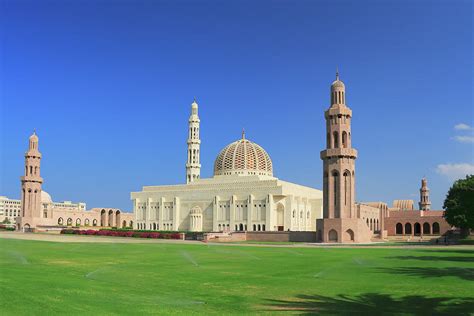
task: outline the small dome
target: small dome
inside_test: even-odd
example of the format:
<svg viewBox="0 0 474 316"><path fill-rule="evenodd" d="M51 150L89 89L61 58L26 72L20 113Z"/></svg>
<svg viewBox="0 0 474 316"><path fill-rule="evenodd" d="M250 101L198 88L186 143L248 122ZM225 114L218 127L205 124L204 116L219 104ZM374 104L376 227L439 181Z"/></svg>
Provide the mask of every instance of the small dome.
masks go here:
<svg viewBox="0 0 474 316"><path fill-rule="evenodd" d="M217 157L214 164L214 175L262 175L273 176L272 162L267 152L259 145L248 140L244 136L239 140L228 145L223 149L221 151Z"/></svg>
<svg viewBox="0 0 474 316"><path fill-rule="evenodd" d="M332 83L331 88L331 89L338 88L346 89L345 88L345 86L343 82L338 79L337 79Z"/></svg>
<svg viewBox="0 0 474 316"><path fill-rule="evenodd" d="M41 202L42 204L47 203L49 204L53 202L51 196L45 191L41 191Z"/></svg>

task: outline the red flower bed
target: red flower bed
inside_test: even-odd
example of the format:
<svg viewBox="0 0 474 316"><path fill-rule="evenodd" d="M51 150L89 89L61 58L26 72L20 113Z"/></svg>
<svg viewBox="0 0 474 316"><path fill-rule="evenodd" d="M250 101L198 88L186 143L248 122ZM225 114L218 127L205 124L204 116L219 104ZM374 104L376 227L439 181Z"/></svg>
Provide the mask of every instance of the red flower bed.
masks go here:
<svg viewBox="0 0 474 316"><path fill-rule="evenodd" d="M163 239L182 239L181 233L171 233L149 232L126 231L106 230L84 230L66 229L61 230L61 234L87 235L109 236L114 237L133 237L142 238Z"/></svg>

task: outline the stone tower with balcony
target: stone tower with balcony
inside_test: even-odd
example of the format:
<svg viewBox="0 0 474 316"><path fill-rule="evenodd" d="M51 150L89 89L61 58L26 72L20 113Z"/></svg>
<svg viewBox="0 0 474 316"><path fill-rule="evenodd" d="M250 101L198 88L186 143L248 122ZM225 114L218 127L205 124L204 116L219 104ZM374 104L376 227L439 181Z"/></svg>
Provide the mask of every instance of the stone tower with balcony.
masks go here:
<svg viewBox="0 0 474 316"><path fill-rule="evenodd" d="M198 105L195 99L191 106L191 114L189 118L188 141L187 139L188 150L187 154L186 173L186 183L188 184L200 178L200 171L201 167L200 160L200 120L198 114Z"/></svg>
<svg viewBox="0 0 474 316"><path fill-rule="evenodd" d="M41 154L39 151L39 139L35 132L29 138L29 148L25 155L25 163L24 176L21 177L21 201L22 205L20 217L17 220L17 225L19 230L26 230L33 229L36 225L37 220L41 218L41 193L43 180L40 175L40 168Z"/></svg>
<svg viewBox="0 0 474 316"><path fill-rule="evenodd" d="M323 219L317 220L318 239L323 242L361 242L370 241L371 234L365 223L359 219L355 203L355 161L357 157L357 152L352 146L351 124L352 118L352 111L346 104L346 93L344 83L340 80L338 72L336 72L336 80L332 83L330 91L330 107L325 111L326 129L326 149L320 152L320 156L323 161Z"/></svg>

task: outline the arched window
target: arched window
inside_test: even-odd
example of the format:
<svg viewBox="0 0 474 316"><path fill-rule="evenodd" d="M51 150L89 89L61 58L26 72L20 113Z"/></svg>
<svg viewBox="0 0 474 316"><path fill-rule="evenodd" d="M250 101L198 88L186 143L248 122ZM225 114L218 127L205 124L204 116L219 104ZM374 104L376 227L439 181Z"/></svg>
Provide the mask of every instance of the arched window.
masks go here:
<svg viewBox="0 0 474 316"><path fill-rule="evenodd" d="M296 212L297 211L293 210L292 215L293 218L297 217L296 216Z"/></svg>
<svg viewBox="0 0 474 316"><path fill-rule="evenodd" d="M336 130L334 133L333 131L333 138L334 138L333 140L334 144L333 148L339 148L339 144L338 133Z"/></svg>
<svg viewBox="0 0 474 316"><path fill-rule="evenodd" d="M58 225L63 225L63 218L61 217L59 218L58 219Z"/></svg>
<svg viewBox="0 0 474 316"><path fill-rule="evenodd" d="M339 175L337 171L334 171L332 172L333 180L334 205L336 206L339 204L338 201L338 195L339 179Z"/></svg>
<svg viewBox="0 0 474 316"><path fill-rule="evenodd" d="M344 131L342 133L342 146L343 148L347 148L348 144L347 143L347 133L348 132Z"/></svg>
<svg viewBox="0 0 474 316"><path fill-rule="evenodd" d="M156 230L156 223L153 223L153 230Z"/></svg>
<svg viewBox="0 0 474 316"><path fill-rule="evenodd" d="M415 223L414 226L414 235L421 235L421 227L420 223Z"/></svg>
<svg viewBox="0 0 474 316"><path fill-rule="evenodd" d="M430 228L431 228L429 223L425 222L423 225L423 234L429 235L430 233Z"/></svg>
<svg viewBox="0 0 474 316"><path fill-rule="evenodd" d="M331 142L331 138L330 133L327 133L327 148L331 148L331 144L332 146Z"/></svg>
<svg viewBox="0 0 474 316"><path fill-rule="evenodd" d="M89 226L90 222L89 219L85 219L84 224L85 226Z"/></svg>
<svg viewBox="0 0 474 316"><path fill-rule="evenodd" d="M94 219L93 222L93 226L97 226L97 219Z"/></svg>
<svg viewBox="0 0 474 316"><path fill-rule="evenodd" d="M399 235L403 234L403 225L401 223L397 223L396 226L396 234Z"/></svg>
<svg viewBox="0 0 474 316"><path fill-rule="evenodd" d="M343 175L344 177L344 204L346 205L350 204L351 183L350 177L350 173L349 171L345 171Z"/></svg>
<svg viewBox="0 0 474 316"><path fill-rule="evenodd" d="M405 234L407 235L411 235L412 233L412 225L410 223L406 223L405 226Z"/></svg>
<svg viewBox="0 0 474 316"><path fill-rule="evenodd" d="M254 223L253 227L253 231L256 231L256 225Z"/></svg>
<svg viewBox="0 0 474 316"><path fill-rule="evenodd" d="M433 224L432 234L439 234L440 232L440 228L439 223L435 222Z"/></svg>
<svg viewBox="0 0 474 316"><path fill-rule="evenodd" d="M78 217L76 220L76 226L80 226L81 225L81 221Z"/></svg>
<svg viewBox="0 0 474 316"><path fill-rule="evenodd" d="M258 227L258 231L261 231L261 225L259 223Z"/></svg>
<svg viewBox="0 0 474 316"><path fill-rule="evenodd" d="M67 225L70 226L71 226L73 221L72 218L68 218L67 221Z"/></svg>
<svg viewBox="0 0 474 316"><path fill-rule="evenodd" d="M262 227L262 231L265 231L265 224L263 224Z"/></svg>

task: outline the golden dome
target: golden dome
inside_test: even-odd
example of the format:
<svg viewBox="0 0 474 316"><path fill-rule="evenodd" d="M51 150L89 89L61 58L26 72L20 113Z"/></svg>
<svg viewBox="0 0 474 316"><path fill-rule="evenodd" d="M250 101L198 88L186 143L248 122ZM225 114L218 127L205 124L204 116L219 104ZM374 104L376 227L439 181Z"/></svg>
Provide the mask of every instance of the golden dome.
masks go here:
<svg viewBox="0 0 474 316"><path fill-rule="evenodd" d="M262 175L273 176L272 162L269 155L262 147L257 144L252 142L243 136L243 138L228 145L223 149L221 151L217 157L214 164L214 175Z"/></svg>

